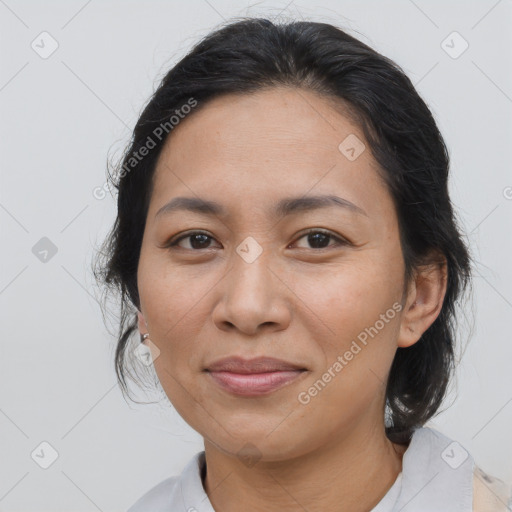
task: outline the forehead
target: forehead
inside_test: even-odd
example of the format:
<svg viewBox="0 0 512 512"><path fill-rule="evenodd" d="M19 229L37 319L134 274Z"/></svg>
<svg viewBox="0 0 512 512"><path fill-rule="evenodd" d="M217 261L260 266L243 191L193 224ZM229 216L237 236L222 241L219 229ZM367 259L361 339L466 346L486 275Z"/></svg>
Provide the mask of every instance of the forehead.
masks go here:
<svg viewBox="0 0 512 512"><path fill-rule="evenodd" d="M339 192L339 195L367 210L376 210L376 202L383 201L382 208L390 200L360 128L327 99L309 90L278 87L247 94L225 95L210 101L179 123L169 135L157 164L152 202L161 205L173 197L183 195L208 196L215 192L217 197L227 202L255 196L275 201L284 196ZM356 143L356 159L347 157L355 154L345 152Z"/></svg>

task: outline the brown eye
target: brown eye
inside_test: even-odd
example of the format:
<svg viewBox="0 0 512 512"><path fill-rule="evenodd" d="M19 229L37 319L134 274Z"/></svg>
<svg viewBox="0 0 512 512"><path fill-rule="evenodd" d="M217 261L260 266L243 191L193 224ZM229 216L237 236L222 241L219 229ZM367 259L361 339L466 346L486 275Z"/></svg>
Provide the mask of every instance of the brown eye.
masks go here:
<svg viewBox="0 0 512 512"><path fill-rule="evenodd" d="M207 233L200 231L194 231L182 235L168 243L165 247L172 248L178 247L185 250L198 251L214 248L210 244L215 239ZM329 231L317 229L311 229L296 240L306 239L310 247L302 247L300 248L320 249L318 250L326 249L330 247L337 247L350 244L349 242ZM189 240L188 247L184 246L181 242L185 240Z"/></svg>
<svg viewBox="0 0 512 512"><path fill-rule="evenodd" d="M328 231L321 230L317 229L312 229L307 232L301 236L298 240L306 238L308 244L314 249L324 249L329 247L329 243L333 240L336 242L333 246L348 245L348 242L341 238Z"/></svg>
<svg viewBox="0 0 512 512"><path fill-rule="evenodd" d="M199 231L195 231L181 236L177 239L168 244L168 247L173 247L177 246L184 249L193 250L210 249L210 242L215 239L209 235L203 232ZM184 247L181 245L179 245L181 241L189 239L190 247Z"/></svg>

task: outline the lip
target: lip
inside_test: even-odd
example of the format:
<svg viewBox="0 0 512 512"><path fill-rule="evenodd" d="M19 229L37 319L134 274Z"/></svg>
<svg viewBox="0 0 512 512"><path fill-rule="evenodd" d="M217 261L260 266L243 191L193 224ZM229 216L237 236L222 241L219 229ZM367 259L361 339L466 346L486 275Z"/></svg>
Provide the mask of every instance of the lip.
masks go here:
<svg viewBox="0 0 512 512"><path fill-rule="evenodd" d="M241 374L229 372L208 372L214 382L220 386L224 390L236 395L247 396L245 397L266 395L278 390L304 374L306 370L294 370L292 371L281 371L261 373L245 374Z"/></svg>
<svg viewBox="0 0 512 512"><path fill-rule="evenodd" d="M229 357L213 362L205 370L214 382L224 390L236 395L247 396L257 396L269 394L285 386L308 371L304 366L278 359L267 357L262 357L251 359L246 359L239 357Z"/></svg>
<svg viewBox="0 0 512 512"><path fill-rule="evenodd" d="M289 362L280 359L263 356L251 359L245 359L239 356L233 356L220 359L208 365L206 370L212 372L229 372L243 374L248 374L263 373L279 371L284 371L305 370L306 368L302 365Z"/></svg>

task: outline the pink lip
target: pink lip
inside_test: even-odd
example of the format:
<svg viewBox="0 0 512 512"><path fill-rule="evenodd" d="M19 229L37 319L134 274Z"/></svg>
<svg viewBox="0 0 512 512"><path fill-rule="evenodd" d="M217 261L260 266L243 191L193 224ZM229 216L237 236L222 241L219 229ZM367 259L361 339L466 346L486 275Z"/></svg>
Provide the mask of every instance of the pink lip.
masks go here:
<svg viewBox="0 0 512 512"><path fill-rule="evenodd" d="M277 371L261 373L246 373L242 374L225 371L220 371L208 372L216 383L222 388L227 391L238 395L249 396L256 396L268 394L284 386L304 373L304 370L290 370L286 371Z"/></svg>
<svg viewBox="0 0 512 512"><path fill-rule="evenodd" d="M283 360L264 356L251 359L245 359L239 356L233 356L221 359L220 359L208 365L206 369L208 371L225 371L242 374L257 373L262 373L280 371L287 371L302 370L306 369L303 365L291 363Z"/></svg>

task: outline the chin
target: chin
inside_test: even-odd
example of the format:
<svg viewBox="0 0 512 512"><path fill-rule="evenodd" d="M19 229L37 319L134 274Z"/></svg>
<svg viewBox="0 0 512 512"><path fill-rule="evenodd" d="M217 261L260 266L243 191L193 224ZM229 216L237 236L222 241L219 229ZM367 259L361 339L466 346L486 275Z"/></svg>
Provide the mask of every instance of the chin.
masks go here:
<svg viewBox="0 0 512 512"><path fill-rule="evenodd" d="M311 439L295 439L291 431L281 427L275 428L281 419L270 428L264 427L258 428L253 424L247 424L240 422L235 425L222 424L225 429L217 429L215 436L209 435L210 443L214 444L215 448L228 455L239 458L248 466L258 461L263 461L267 462L287 460L308 452L311 448Z"/></svg>

